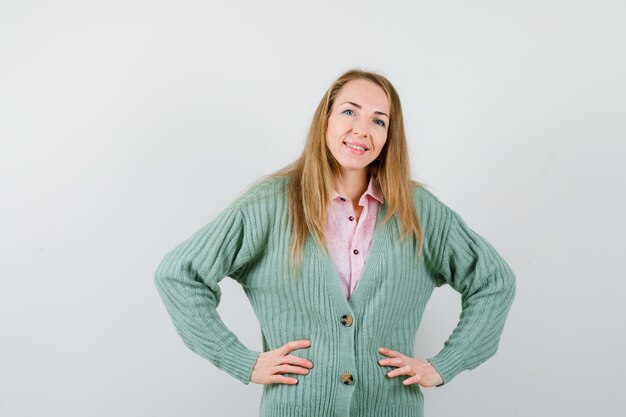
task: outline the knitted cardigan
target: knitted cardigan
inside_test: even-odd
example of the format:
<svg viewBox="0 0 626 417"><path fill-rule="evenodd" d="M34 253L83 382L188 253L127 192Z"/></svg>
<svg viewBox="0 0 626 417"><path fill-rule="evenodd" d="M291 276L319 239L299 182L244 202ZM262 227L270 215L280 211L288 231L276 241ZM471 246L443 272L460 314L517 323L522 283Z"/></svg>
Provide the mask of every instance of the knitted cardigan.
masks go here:
<svg viewBox="0 0 626 417"><path fill-rule="evenodd" d="M299 384L264 384L260 407L260 417L381 416L396 417L423 416L423 394L418 384L402 385L403 376L391 378L385 375L391 368L377 364L384 356L377 351L381 345L413 357L415 338L427 301L436 287L448 284L462 295L462 310L458 324L438 354L429 359L447 384L462 371L475 368L496 353L506 317L515 296L515 277L510 267L486 240L467 226L459 215L423 187L414 187L413 196L424 233L423 255L416 259L417 242L415 238L399 241L399 225L395 216L382 225L387 209L387 203L380 204L372 245L359 284L348 301L345 297L332 261L310 234L305 243L303 270L296 282L291 279L288 266L289 246L286 185L289 178L267 178L244 192L210 221L166 254L153 276L159 293L179 335L189 348L241 382L248 384L259 352L246 347L222 321L217 311L221 296L219 282L227 276L237 281L243 288L260 323L263 351L274 350L291 340L311 339L311 346L290 353L311 360L314 366L307 375L284 374L299 379ZM351 325L346 325L345 315L351 315Z"/></svg>

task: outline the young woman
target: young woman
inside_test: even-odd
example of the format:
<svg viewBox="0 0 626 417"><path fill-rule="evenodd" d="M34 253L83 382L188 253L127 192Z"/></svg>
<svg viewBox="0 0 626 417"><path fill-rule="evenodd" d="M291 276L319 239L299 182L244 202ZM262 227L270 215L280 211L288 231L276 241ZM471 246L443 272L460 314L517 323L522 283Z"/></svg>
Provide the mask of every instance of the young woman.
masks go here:
<svg viewBox="0 0 626 417"><path fill-rule="evenodd" d="M330 86L316 109L302 156L295 162L258 181L208 223L167 254L154 274L157 288L177 330L188 347L240 381L264 384L260 413L261 417L378 416L423 416L423 388L447 384L461 371L474 368L495 354L515 292L515 276L505 261L485 239L467 226L459 214L444 204L419 182L412 180L401 106L396 90L382 74L350 69ZM428 359L413 357L415 336L428 300L434 288L447 284L462 294L462 312L458 324L438 354ZM248 349L225 325L216 310L221 294L218 283L227 275L241 284L260 322L263 352Z"/></svg>

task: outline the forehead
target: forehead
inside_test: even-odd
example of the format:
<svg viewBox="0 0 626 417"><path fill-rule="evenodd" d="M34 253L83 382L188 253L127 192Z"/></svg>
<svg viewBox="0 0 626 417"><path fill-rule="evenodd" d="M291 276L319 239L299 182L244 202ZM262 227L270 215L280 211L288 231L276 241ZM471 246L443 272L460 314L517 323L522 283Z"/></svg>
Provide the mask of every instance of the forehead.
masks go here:
<svg viewBox="0 0 626 417"><path fill-rule="evenodd" d="M356 79L348 82L342 87L337 96L336 101L337 104L341 104L346 101L350 101L360 105L365 108L370 108L373 110L382 111L388 114L389 112L389 100L384 90L378 85L371 81L363 79Z"/></svg>

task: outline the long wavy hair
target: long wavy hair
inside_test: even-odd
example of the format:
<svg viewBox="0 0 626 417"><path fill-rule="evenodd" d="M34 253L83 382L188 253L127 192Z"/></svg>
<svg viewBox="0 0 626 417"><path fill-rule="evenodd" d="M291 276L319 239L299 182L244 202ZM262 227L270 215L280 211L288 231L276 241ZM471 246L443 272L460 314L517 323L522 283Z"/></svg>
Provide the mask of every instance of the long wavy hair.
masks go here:
<svg viewBox="0 0 626 417"><path fill-rule="evenodd" d="M340 174L340 165L330 151L326 143L326 134L329 115L332 111L335 100L343 86L349 81L357 79L365 79L373 82L384 90L389 100L390 110L387 140L378 158L368 166L368 174L374 177L374 183L382 195L388 210L382 224L386 223L395 215L399 223L401 232L400 239L415 237L418 243L417 257L421 256L423 240L422 228L413 199L412 191L414 187L422 187L426 184L411 179L408 147L405 133L400 99L394 87L383 75L359 69L350 69L334 81L325 93L318 105L309 129L304 150L298 159L278 170L261 178L288 177L288 222L291 240L290 247L290 266L293 279L301 272L304 247L307 237L312 234L327 255L328 249L326 238L326 209L331 200L334 185L333 178Z"/></svg>

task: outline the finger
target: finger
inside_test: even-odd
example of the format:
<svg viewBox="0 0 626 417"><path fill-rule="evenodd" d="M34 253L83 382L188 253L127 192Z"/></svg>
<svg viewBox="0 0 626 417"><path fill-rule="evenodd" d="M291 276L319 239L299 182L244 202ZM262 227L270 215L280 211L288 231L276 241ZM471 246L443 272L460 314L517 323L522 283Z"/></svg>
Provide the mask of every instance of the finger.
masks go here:
<svg viewBox="0 0 626 417"><path fill-rule="evenodd" d="M309 340L296 340L294 341L290 341L284 344L281 348L281 354L286 355L290 353L291 351L303 348L307 348L311 346L311 341Z"/></svg>
<svg viewBox="0 0 626 417"><path fill-rule="evenodd" d="M301 374L305 375L309 373L309 369L301 367L284 364L282 365L277 366L270 368L273 373L279 372L280 373L292 373Z"/></svg>
<svg viewBox="0 0 626 417"><path fill-rule="evenodd" d="M389 366L404 366L405 362L402 358L383 358L378 361L380 365Z"/></svg>
<svg viewBox="0 0 626 417"><path fill-rule="evenodd" d="M411 369L408 365L400 368L397 368L387 373L387 376L391 377L395 377L395 376L408 374L411 370Z"/></svg>
<svg viewBox="0 0 626 417"><path fill-rule="evenodd" d="M310 360L296 356L292 355L289 355L282 357L282 362L280 363L288 363L301 366L304 367L313 368L313 364Z"/></svg>
<svg viewBox="0 0 626 417"><path fill-rule="evenodd" d="M421 378L419 375L416 375L412 376L403 380L403 384L406 385L408 385L418 383L420 382Z"/></svg>
<svg viewBox="0 0 626 417"><path fill-rule="evenodd" d="M298 380L295 378L286 377L281 375L272 375L269 380L270 380L270 383L274 383L289 384L293 385L298 383Z"/></svg>
<svg viewBox="0 0 626 417"><path fill-rule="evenodd" d="M379 352L387 356L394 357L399 357L403 356L400 352L384 347L380 347L379 350Z"/></svg>

